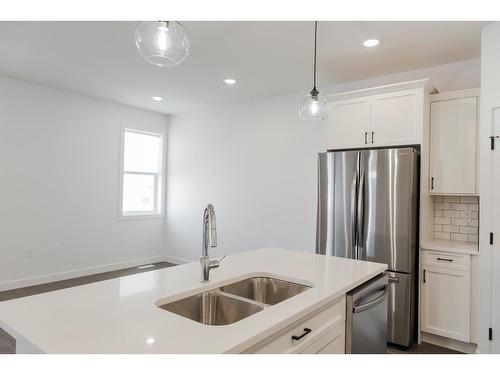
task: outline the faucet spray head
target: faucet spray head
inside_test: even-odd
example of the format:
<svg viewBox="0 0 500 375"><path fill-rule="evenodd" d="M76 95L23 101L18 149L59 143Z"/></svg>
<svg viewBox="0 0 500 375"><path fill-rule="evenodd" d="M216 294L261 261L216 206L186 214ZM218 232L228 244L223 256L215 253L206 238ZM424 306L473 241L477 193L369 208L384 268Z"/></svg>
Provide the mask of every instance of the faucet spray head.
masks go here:
<svg viewBox="0 0 500 375"><path fill-rule="evenodd" d="M210 247L216 247L217 245L217 240L216 221L215 212L211 211L209 215L209 239Z"/></svg>

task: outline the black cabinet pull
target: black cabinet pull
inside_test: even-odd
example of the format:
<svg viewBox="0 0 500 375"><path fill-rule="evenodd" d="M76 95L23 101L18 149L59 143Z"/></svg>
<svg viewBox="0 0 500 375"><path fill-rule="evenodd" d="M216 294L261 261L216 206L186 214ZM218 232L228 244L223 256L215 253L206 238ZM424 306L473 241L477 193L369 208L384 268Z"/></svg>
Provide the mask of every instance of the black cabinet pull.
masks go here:
<svg viewBox="0 0 500 375"><path fill-rule="evenodd" d="M373 145L374 142L374 131L372 131L371 134L371 141Z"/></svg>
<svg viewBox="0 0 500 375"><path fill-rule="evenodd" d="M366 145L367 143L367 136L368 132L365 132L364 135L364 139Z"/></svg>
<svg viewBox="0 0 500 375"><path fill-rule="evenodd" d="M442 258L438 257L437 260L440 261L452 262L453 260L454 259Z"/></svg>
<svg viewBox="0 0 500 375"><path fill-rule="evenodd" d="M423 283L426 283L426 271L424 268L423 273Z"/></svg>
<svg viewBox="0 0 500 375"><path fill-rule="evenodd" d="M435 189L434 188L434 177L431 177L431 190Z"/></svg>
<svg viewBox="0 0 500 375"><path fill-rule="evenodd" d="M312 332L312 330L308 328L304 328L304 332L299 336L294 335L292 336L292 340L297 340L297 341L301 339L307 335Z"/></svg>

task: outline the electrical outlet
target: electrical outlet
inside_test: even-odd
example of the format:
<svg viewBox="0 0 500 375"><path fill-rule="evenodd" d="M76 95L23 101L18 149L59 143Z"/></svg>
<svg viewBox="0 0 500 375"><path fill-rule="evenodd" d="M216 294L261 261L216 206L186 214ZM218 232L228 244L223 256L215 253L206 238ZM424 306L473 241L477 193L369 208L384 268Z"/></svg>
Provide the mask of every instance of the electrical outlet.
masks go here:
<svg viewBox="0 0 500 375"><path fill-rule="evenodd" d="M468 223L468 225L470 225L471 219L471 212L469 211L465 211L465 215L464 213L465 219Z"/></svg>
<svg viewBox="0 0 500 375"><path fill-rule="evenodd" d="M54 244L53 244L49 246L50 251L50 255L57 255L58 251L58 245Z"/></svg>
<svg viewBox="0 0 500 375"><path fill-rule="evenodd" d="M28 247L27 249L26 247L25 257L27 258L31 258L33 257L33 253L34 249L30 247Z"/></svg>

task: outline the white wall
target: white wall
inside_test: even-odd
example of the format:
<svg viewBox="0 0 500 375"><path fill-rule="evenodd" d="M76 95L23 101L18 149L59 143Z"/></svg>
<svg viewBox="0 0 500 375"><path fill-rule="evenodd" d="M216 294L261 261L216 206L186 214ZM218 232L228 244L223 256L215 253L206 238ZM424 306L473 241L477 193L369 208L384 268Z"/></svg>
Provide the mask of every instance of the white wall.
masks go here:
<svg viewBox="0 0 500 375"><path fill-rule="evenodd" d="M499 202L500 196L498 182L499 184L500 141L496 140L496 151L490 151L490 135L500 135L500 122L492 115L500 113L500 22L496 22L482 30L482 48L480 122L479 149L480 199L480 233L479 272L478 289L479 293L478 312L478 345L480 353L500 353L500 230L499 225L500 221ZM494 232L495 240L493 246L489 245L489 238L490 232ZM488 340L488 330L491 326L493 330L493 341ZM492 181L493 176L497 181Z"/></svg>
<svg viewBox="0 0 500 375"><path fill-rule="evenodd" d="M121 125L166 133L167 120L164 116L104 101L5 78L0 78L0 290L32 283L139 263L150 258L156 259L164 254L165 220L118 221L118 194L120 138ZM33 258L26 258L26 248L33 248ZM52 245L57 246L53 255ZM43 276L41 279L28 280Z"/></svg>
<svg viewBox="0 0 500 375"><path fill-rule="evenodd" d="M167 197L167 252L170 257L187 260L197 260L201 251L201 217L204 206L209 202L215 205L218 225L219 249L212 254L217 255L268 246L275 246L313 252L315 247L316 203L316 163L317 153L326 150L326 123L301 121L298 116L298 104L304 98L305 92L232 103L207 111L170 116L169 127ZM323 88L322 92L326 94L428 77L440 91L478 87L480 82L480 60L470 60L457 63Z"/></svg>

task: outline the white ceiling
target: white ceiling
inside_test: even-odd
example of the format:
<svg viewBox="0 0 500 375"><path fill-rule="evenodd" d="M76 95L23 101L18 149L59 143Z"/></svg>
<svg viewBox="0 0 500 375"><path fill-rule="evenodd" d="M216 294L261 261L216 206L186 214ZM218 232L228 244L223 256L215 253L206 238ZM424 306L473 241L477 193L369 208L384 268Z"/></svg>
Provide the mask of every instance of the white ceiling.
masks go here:
<svg viewBox="0 0 500 375"><path fill-rule="evenodd" d="M0 75L31 81L53 87L65 89L163 113L178 113L249 98L310 89L311 83L313 22L183 22L191 37L191 55L180 66L169 68L156 67L142 60L137 51L133 39L133 33L137 22L0 22ZM487 22L320 22L318 36L319 86L368 78L480 57L480 30ZM371 49L362 46L362 41L372 37L381 39L381 46ZM234 87L226 87L221 81L226 77L235 77L238 81ZM165 97L164 102L154 102L151 98L154 94Z"/></svg>

